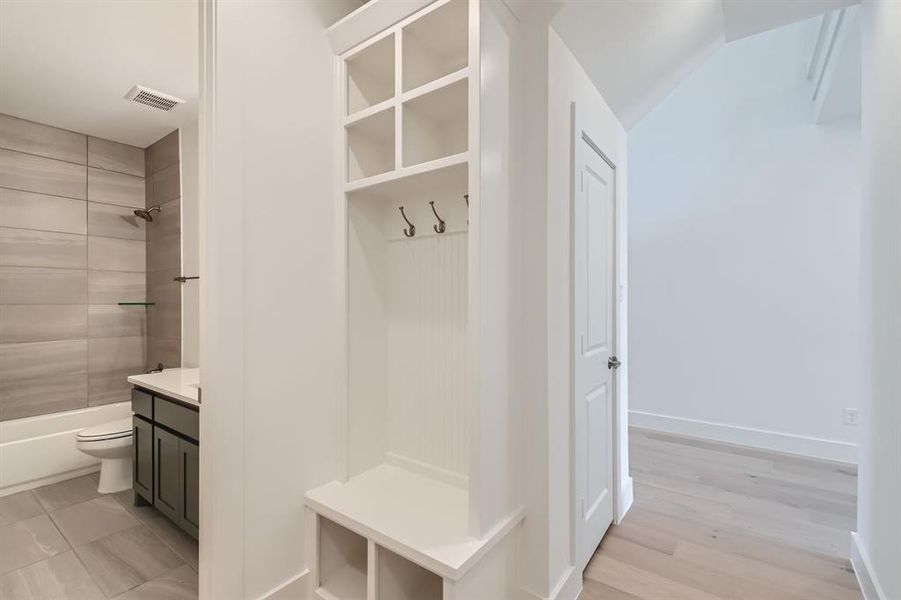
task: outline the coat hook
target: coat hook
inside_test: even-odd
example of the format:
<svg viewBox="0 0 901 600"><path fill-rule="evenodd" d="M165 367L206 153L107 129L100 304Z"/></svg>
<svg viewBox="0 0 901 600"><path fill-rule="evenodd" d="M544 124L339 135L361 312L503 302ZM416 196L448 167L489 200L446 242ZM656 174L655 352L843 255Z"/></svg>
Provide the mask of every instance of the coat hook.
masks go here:
<svg viewBox="0 0 901 600"><path fill-rule="evenodd" d="M403 232L406 237L411 238L415 236L416 231L415 226L407 217L404 211L404 207L400 205L399 209L403 219L407 222L408 228L403 229Z"/></svg>
<svg viewBox="0 0 901 600"><path fill-rule="evenodd" d="M434 205L434 201L429 201L432 211L434 215L438 221L438 224L433 226L434 231L439 234L444 233L446 229L446 223L438 214L436 210Z"/></svg>

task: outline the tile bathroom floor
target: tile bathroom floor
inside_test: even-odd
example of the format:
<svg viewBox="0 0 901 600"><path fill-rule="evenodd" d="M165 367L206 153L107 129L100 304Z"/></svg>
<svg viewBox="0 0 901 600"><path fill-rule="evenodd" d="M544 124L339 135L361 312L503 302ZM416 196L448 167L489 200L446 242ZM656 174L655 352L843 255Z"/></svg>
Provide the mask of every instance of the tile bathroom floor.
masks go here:
<svg viewBox="0 0 901 600"><path fill-rule="evenodd" d="M180 530L153 508L133 506L132 491L103 496L97 492L99 474L95 473L5 497L0 498L0 597L4 600L34 600L47 598L73 600L190 600L197 599L198 544L195 540Z"/></svg>

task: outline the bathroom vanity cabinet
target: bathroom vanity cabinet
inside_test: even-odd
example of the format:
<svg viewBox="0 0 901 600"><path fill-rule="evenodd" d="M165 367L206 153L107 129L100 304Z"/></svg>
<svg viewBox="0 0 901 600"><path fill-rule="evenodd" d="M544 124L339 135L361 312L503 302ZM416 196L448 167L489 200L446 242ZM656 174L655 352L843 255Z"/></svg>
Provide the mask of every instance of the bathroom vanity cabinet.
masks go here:
<svg viewBox="0 0 901 600"><path fill-rule="evenodd" d="M132 391L133 429L133 487L136 504L152 505L190 535L196 538L198 534L199 510L199 408L180 401L136 386Z"/></svg>

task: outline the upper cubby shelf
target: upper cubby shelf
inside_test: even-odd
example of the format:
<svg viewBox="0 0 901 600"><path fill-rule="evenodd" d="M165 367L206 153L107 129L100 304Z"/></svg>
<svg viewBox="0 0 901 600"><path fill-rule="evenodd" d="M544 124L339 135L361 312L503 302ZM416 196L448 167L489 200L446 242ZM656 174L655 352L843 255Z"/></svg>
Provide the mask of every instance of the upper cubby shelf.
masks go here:
<svg viewBox="0 0 901 600"><path fill-rule="evenodd" d="M431 189L449 187L459 188L464 194L467 188L468 166L468 153L463 153L408 167L406 167L345 184L344 189L345 193L354 198L377 198L406 196L427 193Z"/></svg>
<svg viewBox="0 0 901 600"><path fill-rule="evenodd" d="M393 33L360 50L346 59L347 114L351 115L395 97L395 39Z"/></svg>
<svg viewBox="0 0 901 600"><path fill-rule="evenodd" d="M468 148L468 79L464 78L404 102L402 106L403 158L403 166L407 167L441 158L466 152Z"/></svg>
<svg viewBox="0 0 901 600"><path fill-rule="evenodd" d="M469 42L468 37L468 0L451 0L406 26L402 30L402 85L404 93L464 68L468 65Z"/></svg>
<svg viewBox="0 0 901 600"><path fill-rule="evenodd" d="M469 148L469 80L472 73L469 67L469 0L437 0L425 10L400 22L368 41L362 42L343 56L344 90L346 111L342 118L346 135L346 167L345 192L350 193L413 176L426 175L431 171L466 162Z"/></svg>
<svg viewBox="0 0 901 600"><path fill-rule="evenodd" d="M393 106L362 119L357 120L346 126L347 152L347 181L353 181L386 173L395 169L395 110Z"/></svg>

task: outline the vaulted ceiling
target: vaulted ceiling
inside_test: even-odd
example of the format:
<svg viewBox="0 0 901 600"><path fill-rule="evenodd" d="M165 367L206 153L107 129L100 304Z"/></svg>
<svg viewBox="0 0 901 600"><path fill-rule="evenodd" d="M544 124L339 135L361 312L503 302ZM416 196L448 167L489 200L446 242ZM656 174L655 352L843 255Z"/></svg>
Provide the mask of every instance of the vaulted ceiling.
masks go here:
<svg viewBox="0 0 901 600"><path fill-rule="evenodd" d="M853 4L859 0L566 0L552 22L554 28L571 49L626 128L631 128L713 52L727 42Z"/></svg>
<svg viewBox="0 0 901 600"><path fill-rule="evenodd" d="M140 146L148 145L166 133L195 119L198 88L198 0L112 2L108 0L0 0L0 112ZM577 57L625 126L631 128L713 52L727 42L857 2L853 0L556 0L560 7L552 24ZM122 96L133 84L142 84L188 100L168 114L123 101Z"/></svg>

